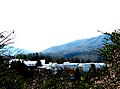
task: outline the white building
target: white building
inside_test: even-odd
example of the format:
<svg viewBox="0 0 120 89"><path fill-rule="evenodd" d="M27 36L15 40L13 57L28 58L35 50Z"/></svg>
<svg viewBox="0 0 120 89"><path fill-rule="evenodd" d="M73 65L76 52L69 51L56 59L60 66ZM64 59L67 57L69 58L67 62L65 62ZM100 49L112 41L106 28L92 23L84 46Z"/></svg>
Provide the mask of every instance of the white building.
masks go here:
<svg viewBox="0 0 120 89"><path fill-rule="evenodd" d="M27 66L36 66L37 61L24 61L24 64Z"/></svg>
<svg viewBox="0 0 120 89"><path fill-rule="evenodd" d="M22 62L24 60L22 59L11 59L9 62L10 65L12 63L10 62L15 62L19 61Z"/></svg>

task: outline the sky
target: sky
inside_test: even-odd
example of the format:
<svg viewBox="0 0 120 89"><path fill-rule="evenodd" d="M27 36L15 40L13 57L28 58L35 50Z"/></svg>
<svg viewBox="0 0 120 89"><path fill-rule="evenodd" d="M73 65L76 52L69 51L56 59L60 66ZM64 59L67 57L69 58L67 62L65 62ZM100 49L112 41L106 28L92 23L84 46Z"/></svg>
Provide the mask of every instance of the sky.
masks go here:
<svg viewBox="0 0 120 89"><path fill-rule="evenodd" d="M100 30L104 32L110 32L120 28L120 4L119 6L120 1L118 0L1 0L0 3L0 32L5 31L10 31L15 30L16 38L14 39L15 43L13 45L16 47L22 48L33 51L34 52L39 52L50 47L55 46L56 46L70 42L80 39L91 38L102 34L96 31Z"/></svg>

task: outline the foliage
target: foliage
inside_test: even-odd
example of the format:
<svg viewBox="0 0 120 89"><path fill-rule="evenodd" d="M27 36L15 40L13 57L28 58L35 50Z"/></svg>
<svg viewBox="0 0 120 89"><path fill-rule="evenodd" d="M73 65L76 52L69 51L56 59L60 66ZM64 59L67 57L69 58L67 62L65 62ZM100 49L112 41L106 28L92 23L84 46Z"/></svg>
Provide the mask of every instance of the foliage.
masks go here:
<svg viewBox="0 0 120 89"><path fill-rule="evenodd" d="M8 68L7 64L0 62L0 89L25 89L26 83L26 82L23 76L21 76L19 72L14 69L8 69Z"/></svg>
<svg viewBox="0 0 120 89"><path fill-rule="evenodd" d="M7 61L12 58L9 57L11 57L10 54L18 50L9 51L11 47L12 46L7 46L10 44L14 43L13 40L15 37L14 31L10 32L4 31L5 32L1 32L0 35L0 89L26 89L26 85L27 81L25 80L28 78L25 78L29 75L25 76L22 75L25 75L25 72L22 71L25 71L25 66L24 64L19 62L15 63L11 63L13 64L12 67L12 68L7 67L10 66L4 61ZM31 71L30 75L32 73Z"/></svg>
<svg viewBox="0 0 120 89"><path fill-rule="evenodd" d="M120 68L120 29L118 29L111 33L103 33L109 36L109 38L106 38L106 40L103 47L100 49L98 51L107 64L109 64L108 72L107 73L105 77L102 82L105 88L108 89L112 88L117 89L118 89L119 86L120 88L120 82L118 78L120 77L120 72L119 74Z"/></svg>

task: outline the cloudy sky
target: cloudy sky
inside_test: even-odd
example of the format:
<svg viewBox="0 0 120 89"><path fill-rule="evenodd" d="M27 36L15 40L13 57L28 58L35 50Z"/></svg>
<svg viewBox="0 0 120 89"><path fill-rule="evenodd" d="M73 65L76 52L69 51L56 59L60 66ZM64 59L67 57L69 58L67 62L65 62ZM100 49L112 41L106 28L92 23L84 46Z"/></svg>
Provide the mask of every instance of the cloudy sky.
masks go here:
<svg viewBox="0 0 120 89"><path fill-rule="evenodd" d="M120 1L118 0L1 0L0 3L0 31L8 30L10 31L15 30L15 34L18 36L15 39L15 44L14 44L16 47L28 49L32 51L41 51L49 47L54 46L55 46L69 42L79 39L82 39L97 36L101 34L96 30L101 30L105 32L107 31L110 32L116 29L120 28L120 4L119 6Z"/></svg>

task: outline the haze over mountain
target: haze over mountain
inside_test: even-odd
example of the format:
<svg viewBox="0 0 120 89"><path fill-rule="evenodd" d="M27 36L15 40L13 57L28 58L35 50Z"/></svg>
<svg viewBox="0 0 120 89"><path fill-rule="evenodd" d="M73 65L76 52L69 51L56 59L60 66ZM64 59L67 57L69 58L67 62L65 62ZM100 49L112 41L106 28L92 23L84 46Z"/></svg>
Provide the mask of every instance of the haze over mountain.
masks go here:
<svg viewBox="0 0 120 89"><path fill-rule="evenodd" d="M32 51L20 48L17 48L13 46L5 46L4 48L0 49L0 54L5 55L12 55L21 54L34 53Z"/></svg>
<svg viewBox="0 0 120 89"><path fill-rule="evenodd" d="M49 48L42 51L43 54L56 57L58 56L59 57L63 57L70 58L75 57L90 58L90 59L95 58L95 60L96 60L98 56L97 57L97 52L95 50L102 47L103 46L103 42L106 40L103 38L108 38L108 36L106 35L102 35L95 37L91 38L78 40L71 42L58 46L54 46Z"/></svg>

